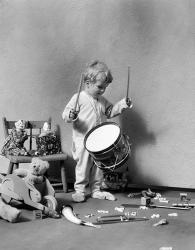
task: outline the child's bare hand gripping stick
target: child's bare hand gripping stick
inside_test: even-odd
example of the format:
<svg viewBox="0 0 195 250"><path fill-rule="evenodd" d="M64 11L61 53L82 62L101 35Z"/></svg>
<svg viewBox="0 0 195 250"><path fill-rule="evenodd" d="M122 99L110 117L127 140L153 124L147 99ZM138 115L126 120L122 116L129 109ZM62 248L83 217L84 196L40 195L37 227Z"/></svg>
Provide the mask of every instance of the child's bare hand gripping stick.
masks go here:
<svg viewBox="0 0 195 250"><path fill-rule="evenodd" d="M73 121L77 119L79 111L74 110L76 109L71 109L69 114L69 118L73 120Z"/></svg>
<svg viewBox="0 0 195 250"><path fill-rule="evenodd" d="M73 121L77 119L79 111L77 109L78 102L80 94L82 88L83 78L83 74L81 74L80 83L79 82L78 92L76 100L74 109L71 109L69 114L69 118L73 120Z"/></svg>
<svg viewBox="0 0 195 250"><path fill-rule="evenodd" d="M130 98L126 98L126 103L129 108L132 108L133 106L133 104Z"/></svg>

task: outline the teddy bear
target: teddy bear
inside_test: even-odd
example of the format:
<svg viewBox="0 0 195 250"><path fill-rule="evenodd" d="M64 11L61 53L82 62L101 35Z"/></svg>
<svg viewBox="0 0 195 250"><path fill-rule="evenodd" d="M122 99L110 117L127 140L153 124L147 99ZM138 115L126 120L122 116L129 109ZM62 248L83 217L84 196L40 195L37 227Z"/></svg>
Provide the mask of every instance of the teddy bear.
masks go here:
<svg viewBox="0 0 195 250"><path fill-rule="evenodd" d="M6 138L1 151L2 155L6 156L7 155L16 155L14 156L23 155L28 155L26 148L24 146L24 142L29 138L25 129L26 123L24 120L20 120L16 122L15 121L15 126L11 131L7 138Z"/></svg>
<svg viewBox="0 0 195 250"><path fill-rule="evenodd" d="M15 174L23 178L26 184L29 188L31 192L31 197L32 201L36 202L40 202L42 198L42 196L40 192L36 187L36 184L40 184L44 182L45 178L44 175L49 168L49 163L46 161L44 161L37 157L33 157L30 165L28 169L25 169L19 168L15 170L14 171Z"/></svg>

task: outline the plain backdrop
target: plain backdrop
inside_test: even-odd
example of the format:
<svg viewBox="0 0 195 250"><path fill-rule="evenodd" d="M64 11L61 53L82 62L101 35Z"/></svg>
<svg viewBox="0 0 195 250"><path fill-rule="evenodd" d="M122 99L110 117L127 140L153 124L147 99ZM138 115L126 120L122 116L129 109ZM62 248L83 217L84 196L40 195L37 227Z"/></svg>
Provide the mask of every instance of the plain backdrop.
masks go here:
<svg viewBox="0 0 195 250"><path fill-rule="evenodd" d="M134 105L132 110L125 111L122 115L114 120L120 125L122 132L129 135L132 145L132 155L127 163L129 170L129 183L147 184L165 186L195 188L195 109L195 83L195 0L100 0L0 0L0 117L6 116L10 120L29 119L39 120L51 117L53 122L60 127L63 150L71 156L71 124L65 124L61 118L61 114L67 102L77 90L81 74L87 63L94 59L105 61L111 69L114 78L105 95L108 99L114 103L124 97L126 93L127 77L127 67L131 66L130 81L130 95ZM2 172L6 171L7 163L5 159L0 158L0 168ZM0 145L3 145L4 138L2 125L0 128ZM67 164L67 169L71 173L74 164Z"/></svg>

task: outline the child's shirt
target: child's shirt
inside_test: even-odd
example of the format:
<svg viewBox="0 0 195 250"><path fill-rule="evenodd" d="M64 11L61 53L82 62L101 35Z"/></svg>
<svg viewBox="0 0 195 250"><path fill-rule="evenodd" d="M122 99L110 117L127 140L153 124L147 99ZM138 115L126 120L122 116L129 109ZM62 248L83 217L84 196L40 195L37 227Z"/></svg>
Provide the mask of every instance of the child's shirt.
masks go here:
<svg viewBox="0 0 195 250"><path fill-rule="evenodd" d="M92 96L88 94L84 91L83 90L80 94L78 103L76 111L77 110L79 110L78 117L74 122L73 120L73 141L75 142L82 141L82 143L84 138L86 134L86 133L96 126L106 121L108 119L106 118L111 118L121 113L123 109L127 107L123 100L118 102L113 106L107 99L100 95L98 99L93 98ZM69 114L70 114L70 110L75 108L76 98L77 100L77 93L76 95L75 93L66 106L63 112L62 117L66 122L72 122L72 119L70 119Z"/></svg>

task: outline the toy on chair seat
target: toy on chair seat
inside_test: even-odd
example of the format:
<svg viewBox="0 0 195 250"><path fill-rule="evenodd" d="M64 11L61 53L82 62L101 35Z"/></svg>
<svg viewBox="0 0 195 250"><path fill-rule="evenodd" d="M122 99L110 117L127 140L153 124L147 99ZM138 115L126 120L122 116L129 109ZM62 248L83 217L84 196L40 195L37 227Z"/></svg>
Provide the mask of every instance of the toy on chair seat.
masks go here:
<svg viewBox="0 0 195 250"><path fill-rule="evenodd" d="M59 139L55 130L51 130L49 124L46 122L45 122L41 133L36 137L36 141L37 149L35 153L35 155L41 155L39 156L46 155L58 154L62 153L61 148L61 144Z"/></svg>
<svg viewBox="0 0 195 250"><path fill-rule="evenodd" d="M5 140L3 147L1 151L2 155L6 156L7 154L12 155L18 156L19 155L26 155L28 154L26 148L24 147L24 143L28 138L27 132L25 130L26 121L20 120L15 123L15 128L13 128L8 136Z"/></svg>
<svg viewBox="0 0 195 250"><path fill-rule="evenodd" d="M54 196L55 192L48 179L44 175L47 170L49 166L48 162L47 162L35 157L33 159L29 169L16 169L13 174L10 174L6 176L1 176L2 180L1 188L0 190L1 196L4 201L9 204L12 199L23 202L23 203L42 211L46 215L53 218L59 218L59 214L56 211L57 206L57 202Z"/></svg>

